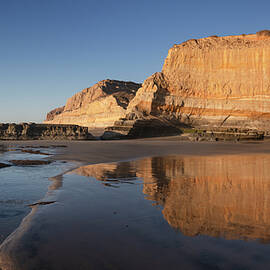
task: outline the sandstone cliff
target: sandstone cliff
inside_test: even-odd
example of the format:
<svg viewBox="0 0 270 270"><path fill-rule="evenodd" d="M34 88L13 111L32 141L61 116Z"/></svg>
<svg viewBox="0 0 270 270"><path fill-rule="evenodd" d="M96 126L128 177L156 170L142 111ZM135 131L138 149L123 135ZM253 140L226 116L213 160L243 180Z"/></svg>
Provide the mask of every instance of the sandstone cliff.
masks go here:
<svg viewBox="0 0 270 270"><path fill-rule="evenodd" d="M45 123L64 124L73 124L90 127L105 127L113 124L117 120L126 114L126 109L131 99L135 96L136 92L141 85L131 82L127 82L112 80L105 80L99 82L91 87L83 90L67 100L66 106L55 109L47 114L47 118Z"/></svg>
<svg viewBox="0 0 270 270"><path fill-rule="evenodd" d="M63 112L65 108L65 106L64 106L57 108L51 111L47 114L46 121L52 121L55 117Z"/></svg>
<svg viewBox="0 0 270 270"><path fill-rule="evenodd" d="M33 124L23 123L21 124L0 124L0 140L89 140L96 139L88 132L88 128L74 125L67 125L45 124Z"/></svg>
<svg viewBox="0 0 270 270"><path fill-rule="evenodd" d="M267 130L270 123L270 36L269 31L261 31L256 34L220 37L214 36L206 38L189 40L179 45L175 45L170 49L161 72L156 73L146 79L134 98L130 103L127 110L126 121L141 119L147 119L156 118L169 120L172 124L185 123L192 126L209 127L232 127Z"/></svg>
<svg viewBox="0 0 270 270"><path fill-rule="evenodd" d="M68 100L65 106L54 110L48 114L46 123L69 124L74 124L91 127L108 127L103 138L124 137L141 137L157 135L170 135L180 133L182 125L204 128L230 128L253 129L264 131L269 130L270 118L270 32L266 30L255 34L220 37L215 36L199 39L189 40L171 48L165 61L161 72L157 72L144 81L142 86L134 83L108 80L102 81L89 88L85 89Z"/></svg>

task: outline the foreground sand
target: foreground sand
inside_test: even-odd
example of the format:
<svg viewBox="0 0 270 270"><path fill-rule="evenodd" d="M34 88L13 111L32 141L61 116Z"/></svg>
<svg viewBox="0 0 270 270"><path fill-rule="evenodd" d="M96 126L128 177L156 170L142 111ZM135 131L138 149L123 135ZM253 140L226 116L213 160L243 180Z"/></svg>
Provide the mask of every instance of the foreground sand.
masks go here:
<svg viewBox="0 0 270 270"><path fill-rule="evenodd" d="M148 240L148 235L162 238L163 231L154 234L153 223L149 223L149 218L154 221L160 218L161 213L157 213L152 206L150 212L144 212L147 206L146 200L136 201L130 201L134 196L133 190L140 185L128 185L122 188L123 192L116 192L120 189L110 189L104 197L103 187L94 181L89 185L87 181L75 175L65 175L65 182L63 176L59 175L50 179L52 183L44 199L46 201L57 201L57 203L41 207L33 207L32 212L25 218L20 226L2 245L0 249L0 268L4 270L25 269L125 269L119 266L128 265L131 254L138 265L148 263L149 267L156 263L155 269L165 269L162 265L158 266L158 260L149 262L149 258L156 258L156 254L167 251L157 248L155 242ZM266 142L231 143L202 143L180 142L177 137L122 141L27 141L1 142L0 144L13 147L26 145L33 146L67 146L58 148L58 153L50 159L73 161L83 164L89 164L129 160L146 156L180 155L185 156L210 156L214 160L222 155L221 166L226 161L233 164L237 167L246 166L246 161L256 156L265 156L270 153L270 143ZM183 254L182 258L190 257L188 261L184 260L180 263L187 264L185 269L206 269L196 264L196 259L191 252L184 253L191 240L189 238L180 242L184 245L179 254ZM262 157L262 167L252 166L246 173L252 178L259 177L256 169L269 167ZM173 249L173 254L167 254L168 261L174 262L170 269L175 269L179 249ZM214 254L219 245L211 244L208 249ZM230 253L233 246L228 249L229 254L223 254L223 249L219 252L227 258L234 257ZM206 164L215 164L205 171L214 171L216 164L207 160ZM137 242L138 238L138 232L143 232L141 242ZM169 231L170 239L175 239L174 231ZM246 254L253 254L253 248L249 246ZM121 268L112 268L111 262ZM129 243L136 243L136 245L129 247ZM146 161L143 161L141 166L145 167ZM138 215L137 209L144 211ZM135 265L131 269L141 269ZM126 211L121 218L119 213ZM130 196L124 195L128 192L132 192ZM246 157L242 164L242 156ZM95 166L104 166L108 165L100 164ZM234 163L234 156L238 162ZM150 180L149 176L143 178ZM126 196L121 199L121 194ZM196 252L201 252L199 247ZM73 265L69 259L72 258ZM89 268L89 263L93 265ZM127 259L124 263L123 258ZM132 233L135 227L136 231ZM154 229L158 230L159 226Z"/></svg>

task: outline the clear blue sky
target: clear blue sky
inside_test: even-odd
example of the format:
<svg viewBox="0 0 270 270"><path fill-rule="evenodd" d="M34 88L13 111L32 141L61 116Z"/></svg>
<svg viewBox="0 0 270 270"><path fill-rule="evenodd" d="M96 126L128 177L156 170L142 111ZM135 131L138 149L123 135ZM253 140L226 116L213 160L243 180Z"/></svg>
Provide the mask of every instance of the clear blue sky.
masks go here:
<svg viewBox="0 0 270 270"><path fill-rule="evenodd" d="M270 29L270 0L226 0L160 0L20 0L0 0L0 122L42 121L48 111L65 103L66 99L82 89L106 78L141 82L153 73L161 69L168 50L173 44L181 42L191 38L198 38L216 34L225 35L248 33L253 33L263 29Z"/></svg>

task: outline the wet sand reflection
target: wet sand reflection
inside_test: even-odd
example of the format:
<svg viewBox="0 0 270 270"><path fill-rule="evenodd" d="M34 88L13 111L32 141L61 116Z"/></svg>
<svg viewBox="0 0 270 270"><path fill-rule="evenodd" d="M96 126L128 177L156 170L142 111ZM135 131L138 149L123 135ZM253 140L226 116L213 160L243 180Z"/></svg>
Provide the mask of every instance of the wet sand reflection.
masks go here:
<svg viewBox="0 0 270 270"><path fill-rule="evenodd" d="M73 172L83 176L92 176L101 181L112 185L116 183L138 178L143 180L143 191L147 199L152 200L163 207L162 213L167 222L174 228L189 236L206 235L217 237L224 237L228 239L260 239L265 242L270 241L270 157L266 155L254 156L240 156L189 157L181 157L173 156L148 158L141 160L116 164L104 164L84 166Z"/></svg>
<svg viewBox="0 0 270 270"><path fill-rule="evenodd" d="M4 270L14 269L27 270L44 268L48 270L61 269L176 269L191 269L195 270L214 269L268 269L270 262L269 253L270 225L270 155L258 155L196 156L176 156L156 157L124 162L83 166L66 174L54 177L48 193L51 198L57 193L56 203L44 206L36 206L24 220L18 230L0 246L0 267Z"/></svg>

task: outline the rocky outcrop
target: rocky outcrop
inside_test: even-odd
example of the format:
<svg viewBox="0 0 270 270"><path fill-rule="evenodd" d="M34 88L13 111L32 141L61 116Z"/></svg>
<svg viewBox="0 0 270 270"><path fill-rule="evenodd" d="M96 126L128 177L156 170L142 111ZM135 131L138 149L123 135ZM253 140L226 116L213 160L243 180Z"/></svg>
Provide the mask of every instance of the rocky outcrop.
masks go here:
<svg viewBox="0 0 270 270"><path fill-rule="evenodd" d="M61 107L55 109L51 111L47 114L46 121L52 121L55 117L63 112L65 108L65 106Z"/></svg>
<svg viewBox="0 0 270 270"><path fill-rule="evenodd" d="M137 83L112 80L105 80L99 82L91 87L83 90L67 100L66 106L55 109L48 113L45 123L64 124L73 124L95 128L98 127L105 127L113 124L117 120L122 117L125 116L127 107L129 103L134 97L141 85Z"/></svg>
<svg viewBox="0 0 270 270"><path fill-rule="evenodd" d="M113 126L106 128L102 137L103 139L136 138L148 137L163 136L176 135L181 134L181 127L185 126L184 124L179 122L172 118L163 118L158 114L152 114L153 108L162 102L163 96L166 91L167 86L162 73L156 73L144 82L142 86L138 91L134 99L129 104L126 116L123 118L115 122ZM145 96L143 89L148 91Z"/></svg>
<svg viewBox="0 0 270 270"><path fill-rule="evenodd" d="M37 124L33 123L31 124L25 123L20 124L0 124L0 140L90 140L95 138L88 132L88 128L74 125L66 125L44 124Z"/></svg>
<svg viewBox="0 0 270 270"><path fill-rule="evenodd" d="M264 30L256 34L220 37L214 36L206 38L189 40L179 45L175 45L170 49L161 72L156 73L146 79L134 98L129 104L125 120L148 119L156 118L165 119L174 124L183 123L195 127L233 127L249 129L268 130L270 123L270 38L269 31Z"/></svg>

